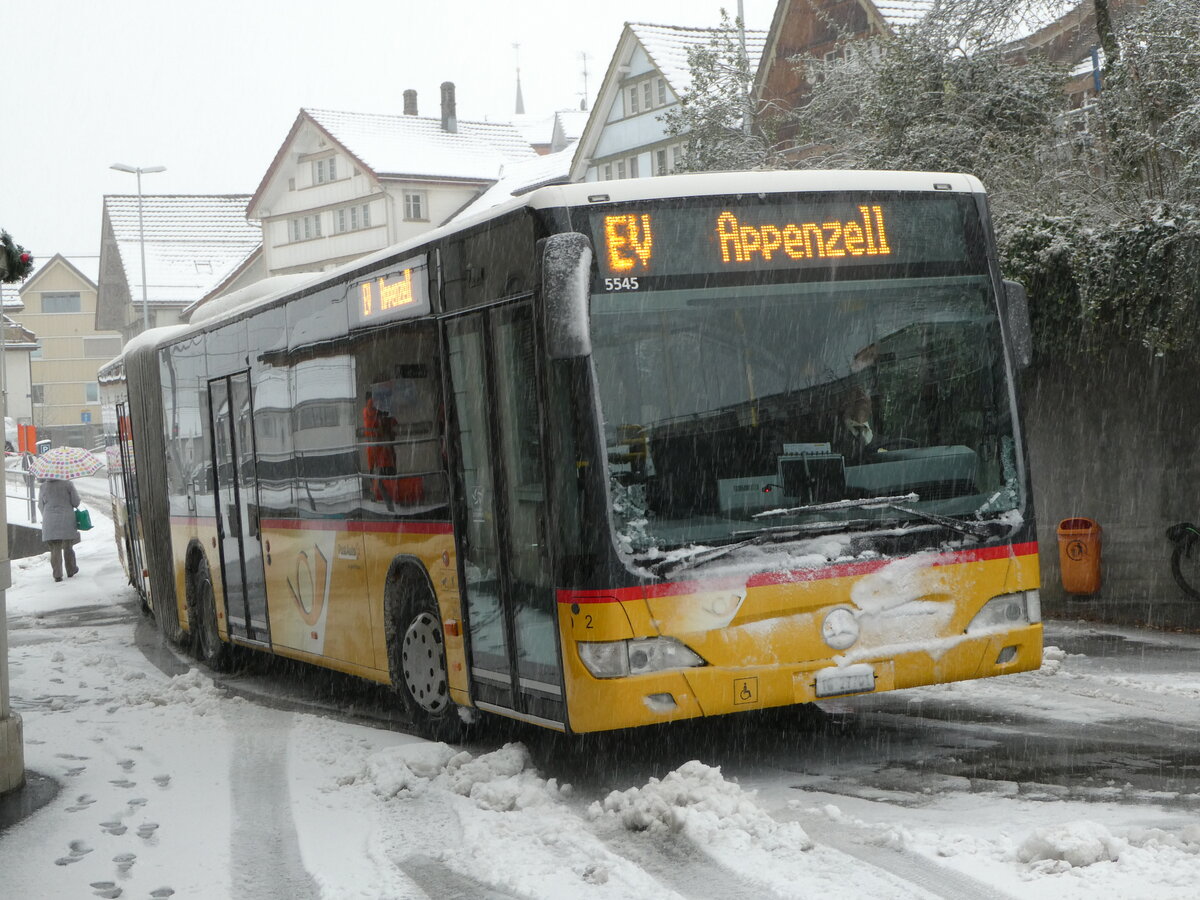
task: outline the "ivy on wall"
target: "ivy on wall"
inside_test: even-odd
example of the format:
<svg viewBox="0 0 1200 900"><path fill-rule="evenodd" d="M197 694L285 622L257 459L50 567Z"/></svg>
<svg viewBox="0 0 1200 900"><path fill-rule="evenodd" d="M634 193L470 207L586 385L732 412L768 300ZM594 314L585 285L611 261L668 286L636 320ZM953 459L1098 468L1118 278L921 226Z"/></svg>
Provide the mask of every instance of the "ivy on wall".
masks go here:
<svg viewBox="0 0 1200 900"><path fill-rule="evenodd" d="M1030 296L1036 358L1102 354L1118 346L1142 346L1157 356L1193 357L1200 352L1200 210L1192 205L1144 204L1138 216L1107 222L1087 222L1071 217L1035 216L1005 223L999 228L1002 260L1006 275L1024 283Z"/></svg>

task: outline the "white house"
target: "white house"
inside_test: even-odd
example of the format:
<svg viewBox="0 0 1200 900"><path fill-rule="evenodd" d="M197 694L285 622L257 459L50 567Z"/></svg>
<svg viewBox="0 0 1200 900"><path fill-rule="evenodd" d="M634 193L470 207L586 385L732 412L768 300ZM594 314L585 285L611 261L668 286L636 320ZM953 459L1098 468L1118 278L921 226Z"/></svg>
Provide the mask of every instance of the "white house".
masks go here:
<svg viewBox="0 0 1200 900"><path fill-rule="evenodd" d="M273 275L328 269L442 225L499 179L503 166L537 156L535 149L511 124L457 121L453 84L442 84L441 118L419 117L415 91L404 91L404 114L368 114L303 108L246 208L246 216L262 222L266 274Z"/></svg>
<svg viewBox="0 0 1200 900"><path fill-rule="evenodd" d="M722 33L719 29L626 23L602 83L596 102L576 148L570 175L570 181L598 181L666 174L675 170L682 151L681 139L668 135L662 114L677 106L679 97L691 83L687 52L694 47L707 45ZM767 32L746 30L746 47L751 73L757 69Z"/></svg>

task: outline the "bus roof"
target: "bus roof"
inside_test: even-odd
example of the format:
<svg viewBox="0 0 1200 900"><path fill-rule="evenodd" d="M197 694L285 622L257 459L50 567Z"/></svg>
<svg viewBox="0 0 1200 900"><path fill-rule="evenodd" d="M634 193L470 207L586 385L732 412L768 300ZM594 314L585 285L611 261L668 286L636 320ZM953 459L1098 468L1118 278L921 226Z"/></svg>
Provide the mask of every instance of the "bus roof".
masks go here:
<svg viewBox="0 0 1200 900"><path fill-rule="evenodd" d="M364 271L439 239L522 208L586 207L601 203L727 195L848 191L910 191L984 193L983 187L976 177L960 173L814 169L804 170L698 173L547 186L450 222L408 240L364 255L332 270L268 278L261 283L214 300L196 310L189 324L152 329L132 339L114 363L119 362L130 350L145 344L163 346L186 334L204 330L283 300L336 282L348 274Z"/></svg>
<svg viewBox="0 0 1200 900"><path fill-rule="evenodd" d="M811 170L702 173L549 186L529 193L523 205L538 209L562 206L585 206L599 202L632 202L655 199L734 194L851 191L926 191L984 193L983 185L974 176L958 173L857 170Z"/></svg>

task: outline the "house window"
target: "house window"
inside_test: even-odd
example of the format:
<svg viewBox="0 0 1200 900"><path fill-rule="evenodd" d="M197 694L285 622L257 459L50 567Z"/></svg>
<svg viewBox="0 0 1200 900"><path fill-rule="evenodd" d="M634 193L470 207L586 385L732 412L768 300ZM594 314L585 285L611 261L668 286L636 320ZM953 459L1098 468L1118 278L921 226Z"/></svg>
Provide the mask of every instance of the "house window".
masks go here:
<svg viewBox="0 0 1200 900"><path fill-rule="evenodd" d="M617 178L622 179L626 178L626 163L623 159L617 162Z"/></svg>
<svg viewBox="0 0 1200 900"><path fill-rule="evenodd" d="M643 101L643 109L650 110L653 106L653 86L651 81L648 80L642 83Z"/></svg>
<svg viewBox="0 0 1200 900"><path fill-rule="evenodd" d="M667 166L667 149L660 149L656 151L656 174L661 176L666 175L668 171Z"/></svg>
<svg viewBox="0 0 1200 900"><path fill-rule="evenodd" d="M329 157L313 161L313 180L314 184L322 184L336 180L336 157Z"/></svg>
<svg viewBox="0 0 1200 900"><path fill-rule="evenodd" d="M404 203L405 219L411 221L428 221L426 191L404 191Z"/></svg>
<svg viewBox="0 0 1200 900"><path fill-rule="evenodd" d="M121 353L122 347L122 339L118 336L84 336L83 341L84 356L89 358L112 359Z"/></svg>
<svg viewBox="0 0 1200 900"><path fill-rule="evenodd" d="M671 171L676 171L679 167L682 155L682 144L676 144L669 148L671 160L670 167Z"/></svg>
<svg viewBox="0 0 1200 900"><path fill-rule="evenodd" d="M98 383L93 382L85 384L85 403L99 403L99 390Z"/></svg>
<svg viewBox="0 0 1200 900"><path fill-rule="evenodd" d="M334 215L335 225L335 233L342 233L348 230L347 219L347 210L343 208L335 211Z"/></svg>
<svg viewBox="0 0 1200 900"><path fill-rule="evenodd" d="M639 157L636 156L629 159L629 171L631 179L639 177Z"/></svg>
<svg viewBox="0 0 1200 900"><path fill-rule="evenodd" d="M628 115L633 115L639 113L638 89L636 85L628 89L629 105Z"/></svg>
<svg viewBox="0 0 1200 900"><path fill-rule="evenodd" d="M81 302L81 296L79 292L44 292L42 296L42 312L47 314L68 313L78 313L82 311Z"/></svg>
<svg viewBox="0 0 1200 900"><path fill-rule="evenodd" d="M44 397L44 390L45 386L42 384L35 384L31 386L30 396L32 404L42 404L45 402Z"/></svg>
<svg viewBox="0 0 1200 900"><path fill-rule="evenodd" d="M613 168L611 163L607 163L604 167L604 171L603 180L609 181L613 179Z"/></svg>
<svg viewBox="0 0 1200 900"><path fill-rule="evenodd" d="M664 78L659 78L656 80L657 90L657 99L659 105L664 105L668 103L666 82Z"/></svg>
<svg viewBox="0 0 1200 900"><path fill-rule="evenodd" d="M309 239L316 238L321 236L321 224L319 215L311 215L303 217L303 227L304 239Z"/></svg>

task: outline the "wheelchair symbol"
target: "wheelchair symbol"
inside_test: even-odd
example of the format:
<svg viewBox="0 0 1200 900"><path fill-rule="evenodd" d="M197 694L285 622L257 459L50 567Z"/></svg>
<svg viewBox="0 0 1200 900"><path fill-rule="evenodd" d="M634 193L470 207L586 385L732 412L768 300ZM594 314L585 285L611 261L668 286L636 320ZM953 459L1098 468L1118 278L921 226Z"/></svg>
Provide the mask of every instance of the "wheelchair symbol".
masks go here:
<svg viewBox="0 0 1200 900"><path fill-rule="evenodd" d="M754 704L758 702L758 692L757 677L748 678L735 679L734 684L734 704L739 705Z"/></svg>

